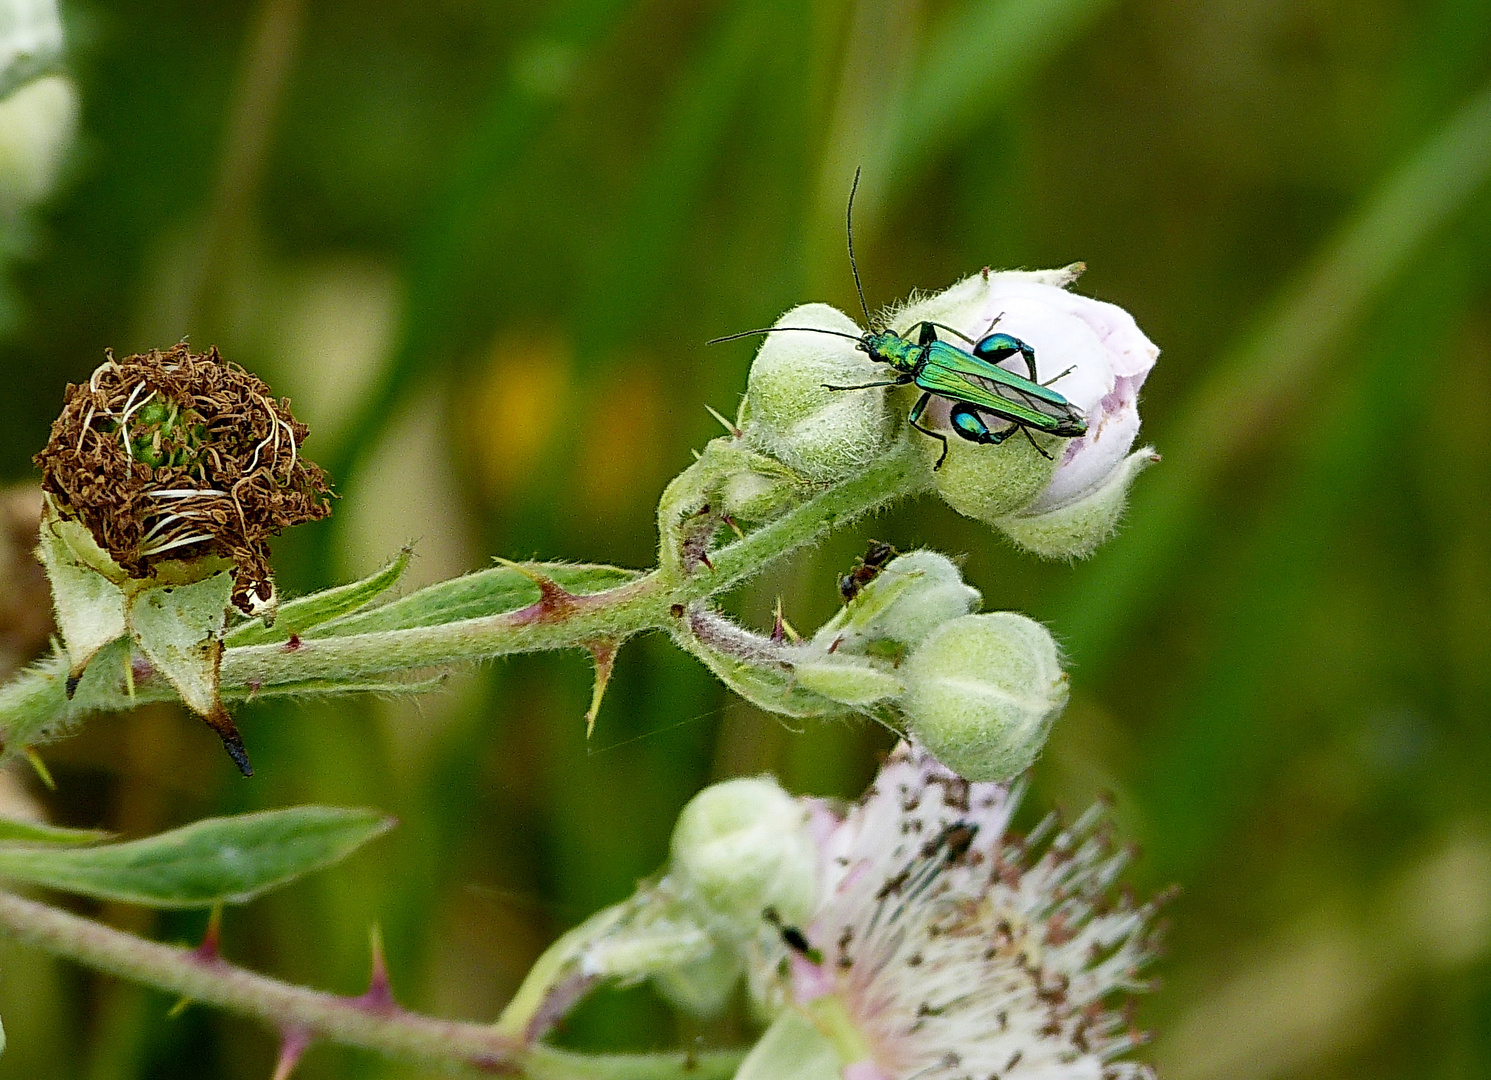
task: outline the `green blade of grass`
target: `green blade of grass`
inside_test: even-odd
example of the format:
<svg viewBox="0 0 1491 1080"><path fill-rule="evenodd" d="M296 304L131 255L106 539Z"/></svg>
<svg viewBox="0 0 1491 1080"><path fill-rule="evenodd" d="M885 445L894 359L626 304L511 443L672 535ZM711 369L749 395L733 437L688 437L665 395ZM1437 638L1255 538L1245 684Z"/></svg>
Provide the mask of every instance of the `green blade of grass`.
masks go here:
<svg viewBox="0 0 1491 1080"><path fill-rule="evenodd" d="M1112 7L1112 0L968 0L950 10L930 31L914 75L892 105L881 137L872 144L865 160L865 180L857 209L868 228L895 190L905 190L939 153L965 143L969 134L990 115L1010 103L1029 81Z"/></svg>

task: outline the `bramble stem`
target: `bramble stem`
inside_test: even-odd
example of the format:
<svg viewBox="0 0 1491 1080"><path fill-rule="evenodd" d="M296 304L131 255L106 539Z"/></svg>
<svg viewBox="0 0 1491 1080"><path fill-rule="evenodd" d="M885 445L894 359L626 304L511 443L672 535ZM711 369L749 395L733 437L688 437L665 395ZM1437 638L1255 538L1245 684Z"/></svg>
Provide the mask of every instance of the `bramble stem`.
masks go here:
<svg viewBox="0 0 1491 1080"><path fill-rule="evenodd" d="M429 1063L541 1080L714 1080L731 1076L744 1053L735 1051L715 1051L697 1054L585 1055L522 1042L499 1034L492 1025L438 1020L393 1006L303 988L243 969L195 950L152 942L35 901L0 891L0 933L88 966L183 997L260 1020L280 1030L303 1030L314 1038Z"/></svg>
<svg viewBox="0 0 1491 1080"><path fill-rule="evenodd" d="M641 578L598 592L570 596L560 604L548 599L514 610L435 624L344 635L307 637L296 642L229 647L222 656L221 691L230 698L282 692L301 693L356 692L370 676L484 660L508 654L585 647L602 640L621 641L638 632L673 629L680 621L674 612L742 583L779 558L888 503L923 490L930 481L915 448L902 442L862 472L817 494L741 538L708 552L710 565L687 566L675 559ZM6 754L62 735L71 723L92 712L124 710L140 702L175 699L176 693L162 678L140 678L131 686L123 674L130 652L122 640L107 647L93 659L73 699L66 696L67 664L59 657L44 661L0 688L0 748ZM700 462L673 482L670 493L687 484Z"/></svg>

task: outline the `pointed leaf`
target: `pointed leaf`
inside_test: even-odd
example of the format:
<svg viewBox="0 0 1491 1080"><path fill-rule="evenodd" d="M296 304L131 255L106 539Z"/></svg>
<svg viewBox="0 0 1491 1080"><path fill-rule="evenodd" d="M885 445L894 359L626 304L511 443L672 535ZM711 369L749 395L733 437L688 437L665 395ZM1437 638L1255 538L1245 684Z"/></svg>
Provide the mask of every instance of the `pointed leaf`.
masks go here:
<svg viewBox="0 0 1491 1080"><path fill-rule="evenodd" d="M0 844L0 877L93 897L167 908L207 907L217 903L241 903L340 860L393 826L394 820L372 809L302 806L284 810L208 819L150 838L89 848L53 848Z"/></svg>
<svg viewBox="0 0 1491 1080"><path fill-rule="evenodd" d="M349 616L318 628L311 636L346 635L433 625L516 610L539 601L539 588L528 576L511 566L500 566L427 587L372 610ZM588 594L627 584L641 576L639 572L605 565L585 564L541 563L527 567L548 576L564 589L576 594Z"/></svg>
<svg viewBox="0 0 1491 1080"><path fill-rule="evenodd" d="M216 716L221 710L218 695L218 678L222 647L219 637L224 625L233 586L233 574L225 571L192 584L164 586L143 590L132 599L129 615L134 638L153 665L174 685L187 705L203 716Z"/></svg>
<svg viewBox="0 0 1491 1080"><path fill-rule="evenodd" d="M279 608L272 628L257 620L249 621L231 630L223 639L226 646L251 645L287 640L291 634L304 634L313 627L356 612L366 607L398 582L409 562L413 548L406 547L387 565L372 575L357 582L328 589L283 603Z"/></svg>
<svg viewBox="0 0 1491 1080"><path fill-rule="evenodd" d="M100 830L65 828L44 823L5 818L0 818L0 843L30 843L60 845L89 845L108 840L113 834Z"/></svg>

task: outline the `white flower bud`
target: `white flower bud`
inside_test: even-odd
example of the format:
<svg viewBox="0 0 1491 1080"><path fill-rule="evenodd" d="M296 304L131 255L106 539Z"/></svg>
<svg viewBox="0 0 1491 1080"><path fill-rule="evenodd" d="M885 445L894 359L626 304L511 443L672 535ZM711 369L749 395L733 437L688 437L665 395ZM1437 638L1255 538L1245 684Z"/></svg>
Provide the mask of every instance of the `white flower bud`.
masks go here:
<svg viewBox="0 0 1491 1080"><path fill-rule="evenodd" d="M1020 546L1046 558L1082 558L1090 554L1115 531L1126 505L1128 492L1134 477L1160 458L1149 446L1131 454L1097 486L1068 501L1048 506L1049 492L1024 511L995 520L993 524Z"/></svg>
<svg viewBox="0 0 1491 1080"><path fill-rule="evenodd" d="M974 611L982 598L978 590L966 584L957 565L940 553L923 549L904 554L889 562L875 578L862 586L854 599L816 632L813 643L840 655L866 654L896 659L917 645L940 624Z"/></svg>
<svg viewBox="0 0 1491 1080"><path fill-rule="evenodd" d="M941 625L910 655L902 669L908 690L901 700L909 733L947 766L971 781L1005 781L1029 767L1041 750L1051 726L1066 704L1069 689L1053 637L1041 624L1014 612L967 615Z"/></svg>
<svg viewBox="0 0 1491 1080"><path fill-rule="evenodd" d="M948 404L934 401L923 424L949 434L949 455L935 477L940 495L960 513L991 523L1013 514L1040 514L1071 505L1110 487L1116 474L1136 472L1125 462L1139 431L1138 393L1158 356L1158 350L1122 308L1065 291L1082 268L1076 265L1058 271L980 273L896 313L893 326L904 333L924 319L947 325L977 341L996 327L1028 343L1035 351L1036 381L1049 383L1084 415L1088 433L1070 440L1031 432L1034 443L1056 460L1048 461L1018 432L997 447L972 444L947 430ZM1023 377L1030 373L1018 355L1002 365ZM986 414L992 431L1009 427L1008 422ZM1063 555L1082 545L1069 543L1055 548ZM941 444L929 439L929 453L941 453ZM1086 551L1101 541L1101 536L1087 543Z"/></svg>
<svg viewBox="0 0 1491 1080"><path fill-rule="evenodd" d="M811 480L830 483L844 478L875 459L888 444L888 417L883 389L831 391L828 386L850 387L885 381L885 373L856 348L855 342L831 334L782 330L769 335L756 356L749 375L747 395L740 414L746 440L752 447L772 456ZM826 304L807 304L784 313L776 325L826 330L858 337L863 333L849 317Z"/></svg>
<svg viewBox="0 0 1491 1080"><path fill-rule="evenodd" d="M764 909L772 908L789 924L805 921L811 915L816 896L817 850L808 829L808 807L789 796L775 781L764 777L729 780L704 789L681 812L671 840L672 878L676 881L679 897L720 938L743 940L758 933Z"/></svg>

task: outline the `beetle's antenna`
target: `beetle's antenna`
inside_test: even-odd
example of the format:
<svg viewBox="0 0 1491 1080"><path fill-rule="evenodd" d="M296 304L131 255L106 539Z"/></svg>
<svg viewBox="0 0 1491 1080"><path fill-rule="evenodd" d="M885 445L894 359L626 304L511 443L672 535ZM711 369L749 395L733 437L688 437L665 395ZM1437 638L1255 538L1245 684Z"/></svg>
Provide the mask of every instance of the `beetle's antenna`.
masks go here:
<svg viewBox="0 0 1491 1080"><path fill-rule="evenodd" d="M766 335L782 331L809 332L822 333L845 338L859 342L861 336L822 328L792 327L776 326L774 327L749 330L711 339L704 344L710 345L756 335Z"/></svg>
<svg viewBox="0 0 1491 1080"><path fill-rule="evenodd" d="M871 316L869 312L857 267L853 244L852 225L852 213L854 200L861 174L861 167L857 167L850 193L846 215L846 228L848 244L848 251L851 268L867 326L873 329Z"/></svg>

